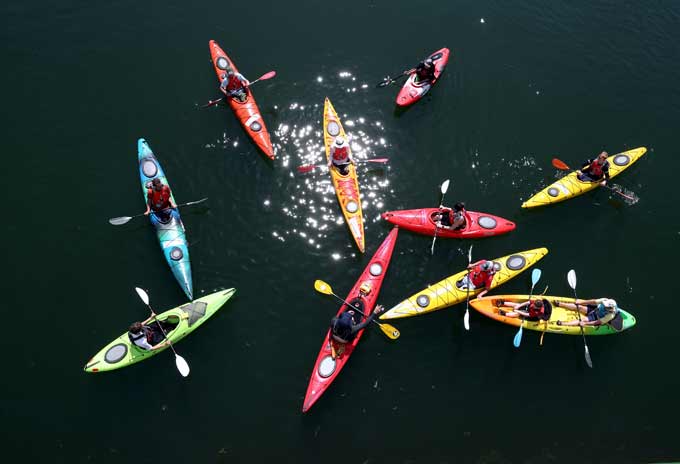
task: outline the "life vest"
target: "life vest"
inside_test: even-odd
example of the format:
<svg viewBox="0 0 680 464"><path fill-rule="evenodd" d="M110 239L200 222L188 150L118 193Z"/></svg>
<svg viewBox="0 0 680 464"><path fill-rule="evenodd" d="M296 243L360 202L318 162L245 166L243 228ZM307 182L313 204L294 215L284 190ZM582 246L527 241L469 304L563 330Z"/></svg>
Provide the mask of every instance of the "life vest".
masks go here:
<svg viewBox="0 0 680 464"><path fill-rule="evenodd" d="M589 175L593 178L598 178L598 179L602 177L604 173L603 169L607 161L605 159L605 163L599 164L597 159L590 164L588 171Z"/></svg>
<svg viewBox="0 0 680 464"><path fill-rule="evenodd" d="M147 197L151 204L151 208L155 211L157 211L168 208L170 204L169 202L171 194L169 187L167 185L163 185L160 191L155 190L152 186L147 192Z"/></svg>
<svg viewBox="0 0 680 464"><path fill-rule="evenodd" d="M227 91L231 91L238 90L242 89L244 87L244 83L241 80L237 74L233 74L229 76L228 77L228 82L226 88Z"/></svg>
<svg viewBox="0 0 680 464"><path fill-rule="evenodd" d="M129 338L132 343L136 346L140 348L144 348L136 343L137 340L143 339L147 341L147 343L152 344L152 334L150 329L146 326L142 326L142 330L136 334L128 333Z"/></svg>
<svg viewBox="0 0 680 464"><path fill-rule="evenodd" d="M535 306L536 301L540 301L538 300L532 300L528 306L529 317L532 318L542 318L542 317L545 313L545 306L542 306L540 309Z"/></svg>
<svg viewBox="0 0 680 464"><path fill-rule="evenodd" d="M332 152L331 155L333 163L337 165L340 165L349 163L349 147L346 143L339 147L334 144L332 148Z"/></svg>
<svg viewBox="0 0 680 464"><path fill-rule="evenodd" d="M473 267L470 273L470 279L475 288L478 288L484 286L488 277L493 275L496 271L488 270L486 271L482 270L482 263Z"/></svg>
<svg viewBox="0 0 680 464"><path fill-rule="evenodd" d="M618 312L618 307L613 311L608 311L604 304L600 303L595 307L595 312L598 320L601 324L605 324L609 322L617 316Z"/></svg>
<svg viewBox="0 0 680 464"><path fill-rule="evenodd" d="M442 225L451 227L453 223L451 216L451 210L440 210L441 215L441 219L440 221Z"/></svg>

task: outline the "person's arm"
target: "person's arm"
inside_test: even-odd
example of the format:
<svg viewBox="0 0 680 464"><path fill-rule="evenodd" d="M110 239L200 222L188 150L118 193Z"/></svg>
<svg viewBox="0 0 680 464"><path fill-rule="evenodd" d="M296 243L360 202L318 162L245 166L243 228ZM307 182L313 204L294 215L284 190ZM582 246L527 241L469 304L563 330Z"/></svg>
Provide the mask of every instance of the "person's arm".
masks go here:
<svg viewBox="0 0 680 464"><path fill-rule="evenodd" d="M150 316L144 321L140 324L145 325L146 325L152 320L156 317L156 314L152 311Z"/></svg>
<svg viewBox="0 0 680 464"><path fill-rule="evenodd" d="M151 346L151 350L156 350L170 344L170 340L167 339L163 341L152 347Z"/></svg>
<svg viewBox="0 0 680 464"><path fill-rule="evenodd" d="M602 169L603 173L604 179L601 184L604 186L609 184L610 179L609 170L609 162L605 160L605 163Z"/></svg>
<svg viewBox="0 0 680 464"><path fill-rule="evenodd" d="M470 263L472 264L468 265L467 269L471 269L470 270L476 266L486 261L484 260L480 260L474 263Z"/></svg>
<svg viewBox="0 0 680 464"><path fill-rule="evenodd" d="M374 311L362 322L353 326L351 332L353 334L363 329L367 326L379 315L383 312L384 308L382 305L377 305Z"/></svg>
<svg viewBox="0 0 680 464"><path fill-rule="evenodd" d="M150 213L151 207L151 197L147 190L147 207L145 212L144 215L148 215Z"/></svg>
<svg viewBox="0 0 680 464"><path fill-rule="evenodd" d="M168 186L169 200L170 207L174 209L178 207L177 206L173 199L172 193L169 187Z"/></svg>

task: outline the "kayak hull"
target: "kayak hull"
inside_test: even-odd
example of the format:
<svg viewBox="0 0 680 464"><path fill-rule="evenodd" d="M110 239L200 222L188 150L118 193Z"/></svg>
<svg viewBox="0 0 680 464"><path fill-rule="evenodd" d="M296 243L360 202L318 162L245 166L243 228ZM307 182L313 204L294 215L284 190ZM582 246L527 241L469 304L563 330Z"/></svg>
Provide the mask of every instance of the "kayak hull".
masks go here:
<svg viewBox="0 0 680 464"><path fill-rule="evenodd" d="M264 154L273 160L275 156L269 133L267 129L259 109L250 88L246 89L247 96L246 101L242 102L235 98L228 96L225 89L221 89L225 95L225 99L236 115L237 118L246 132ZM221 82L226 69L230 66L235 72L239 71L234 63L214 40L210 40L209 45L213 66L219 81Z"/></svg>
<svg viewBox="0 0 680 464"><path fill-rule="evenodd" d="M438 310L466 301L468 294L468 290L459 288L456 283L468 274L468 270L463 270L420 291L404 300L380 316L380 319L392 319L417 316ZM497 270L492 282L491 289L503 284L526 270L545 256L548 252L547 248L538 248L512 254L493 260ZM480 293L482 289L469 290L469 296L471 300L476 294Z"/></svg>
<svg viewBox="0 0 680 464"><path fill-rule="evenodd" d="M171 210L171 219L166 223L161 222L155 213L149 214L149 218L155 229L157 237L166 260L179 284L190 301L193 297L193 287L190 258L184 225L181 220L179 209ZM159 178L164 185L170 186L163 170L146 140L141 137L138 141L138 161L141 184L144 201L147 202L147 192L153 178ZM177 204L173 196L173 202Z"/></svg>
<svg viewBox="0 0 680 464"><path fill-rule="evenodd" d="M534 208L564 201L580 195L599 187L599 181L591 182L580 181L577 176L579 171L573 171L545 188L534 195L522 204L522 208ZM611 178L618 175L634 163L648 151L645 147L639 147L609 157L610 163L609 173Z"/></svg>
<svg viewBox="0 0 680 464"><path fill-rule="evenodd" d="M157 319L163 321L169 319L179 320L178 326L167 334L170 341L175 344L199 327L228 301L236 291L233 287L200 298L157 315ZM87 362L84 368L85 372L94 373L116 370L142 361L156 355L169 347L165 346L152 351L147 351L138 347L131 342L127 331L108 344Z"/></svg>
<svg viewBox="0 0 680 464"><path fill-rule="evenodd" d="M399 210L382 213L382 218L393 224L397 225L401 228L424 235L433 236L436 232L437 238L481 238L508 233L515 229L515 223L504 218L485 213L466 211L466 227L461 230L453 230L437 227L432 217L434 213L438 212L440 208L421 208L423 209Z"/></svg>
<svg viewBox="0 0 680 464"><path fill-rule="evenodd" d="M428 58L432 58L435 66L435 78L430 82L426 82L422 83L416 82L416 72L410 74L396 98L396 104L403 107L411 105L421 99L437 82L448 62L450 51L448 48L444 48L432 53Z"/></svg>
<svg viewBox="0 0 680 464"><path fill-rule="evenodd" d="M581 328L577 326L556 325L556 321L574 321L578 319L577 313L573 310L552 306L552 312L549 321L524 321L523 329L559 334L574 335L581 335ZM492 297L485 297L469 301L470 305L479 312L490 318L511 326L519 327L522 323L522 318L503 316L498 312L499 308L493 302L498 299L515 303L522 303L528 300L529 295L497 295ZM583 334L592 336L613 334L632 328L636 323L635 316L619 308L623 321L622 329L618 331L607 324L596 326L583 326ZM539 296L551 302L556 301L574 303L574 297ZM507 307L501 307L506 311L512 311ZM538 296L534 294L533 299ZM583 314L581 318L585 320Z"/></svg>
<svg viewBox="0 0 680 464"><path fill-rule="evenodd" d="M346 344L343 352L334 361L332 357L331 340L331 332L329 328L324 339L310 378L302 409L303 413L309 410L335 379L347 362L363 334L364 330L359 331L353 341ZM348 302L359 295L359 288L364 283L369 282L372 287L371 293L364 298L364 312L367 316L371 314L375 306L383 280L389 265L398 234L398 229L396 226L388 235L373 256L358 280L345 298ZM347 309L347 305L343 304L338 311L337 317Z"/></svg>
<svg viewBox="0 0 680 464"><path fill-rule="evenodd" d="M330 173L335 191L344 217L357 246L362 253L365 251L365 240L362 208L357 173L354 165L350 163L347 175L343 176L335 167L330 168ZM347 141L347 137L341 122L330 100L326 97L324 105L323 131L326 156L327 162L330 161L330 149L336 136L341 135Z"/></svg>

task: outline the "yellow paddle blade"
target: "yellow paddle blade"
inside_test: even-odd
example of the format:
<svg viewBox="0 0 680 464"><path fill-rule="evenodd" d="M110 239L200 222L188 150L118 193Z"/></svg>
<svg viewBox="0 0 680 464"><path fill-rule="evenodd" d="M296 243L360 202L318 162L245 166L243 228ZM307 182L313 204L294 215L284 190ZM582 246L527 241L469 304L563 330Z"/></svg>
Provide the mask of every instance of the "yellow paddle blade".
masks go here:
<svg viewBox="0 0 680 464"><path fill-rule="evenodd" d="M329 284L321 280L317 280L314 282L314 286L315 290L319 292L327 295L331 295L333 293L332 289Z"/></svg>
<svg viewBox="0 0 680 464"><path fill-rule="evenodd" d="M379 323L380 328L383 333L389 338L393 340L395 340L399 338L400 334L399 330L397 329L393 326L389 324L385 323Z"/></svg>

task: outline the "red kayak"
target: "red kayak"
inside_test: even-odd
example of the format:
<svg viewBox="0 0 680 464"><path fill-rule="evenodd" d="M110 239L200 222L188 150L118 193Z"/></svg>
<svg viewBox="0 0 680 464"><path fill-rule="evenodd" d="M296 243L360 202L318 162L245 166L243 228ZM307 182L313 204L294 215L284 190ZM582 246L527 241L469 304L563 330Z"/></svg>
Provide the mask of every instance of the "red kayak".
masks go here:
<svg viewBox="0 0 680 464"><path fill-rule="evenodd" d="M423 97L438 80L448 61L450 52L448 48L443 48L431 54L428 58L433 60L435 67L434 78L430 81L416 82L416 73L414 72L409 76L396 98L396 102L398 106L408 106L414 103Z"/></svg>
<svg viewBox="0 0 680 464"><path fill-rule="evenodd" d="M236 98L227 96L225 98L235 113L237 117L247 133L257 145L270 159L274 159L274 151L271 142L270 137L261 114L250 89L246 87L246 100L242 102ZM210 40L209 44L213 65L219 81L221 84L222 78L226 73L226 69L230 67L237 73L239 72L234 63L226 54L214 40ZM222 88L222 92L226 95L226 91Z"/></svg>
<svg viewBox="0 0 680 464"><path fill-rule="evenodd" d="M425 208L419 209L392 211L382 213L382 218L407 230L432 237L437 229L437 237L452 238L478 238L492 236L507 233L515 229L515 223L503 218L489 214L470 211L465 211L466 224L464 228L460 230L444 229L436 226L433 217L434 213L438 212L440 208Z"/></svg>
<svg viewBox="0 0 680 464"><path fill-rule="evenodd" d="M344 351L338 349L338 344L331 337L330 328L325 337L314 367L306 393L302 410L304 412L308 411L335 379L348 360L362 336L363 330L359 331L353 341L344 345ZM395 227L387 236L370 261L358 280L345 299L349 301L359 296L359 289L361 285L367 282L371 284L371 292L362 299L364 306L363 312L368 316L374 309L380 289L392 255L398 233L398 227ZM337 316L347 310L347 305L343 304L338 311ZM334 360L332 356L331 342L338 356Z"/></svg>

